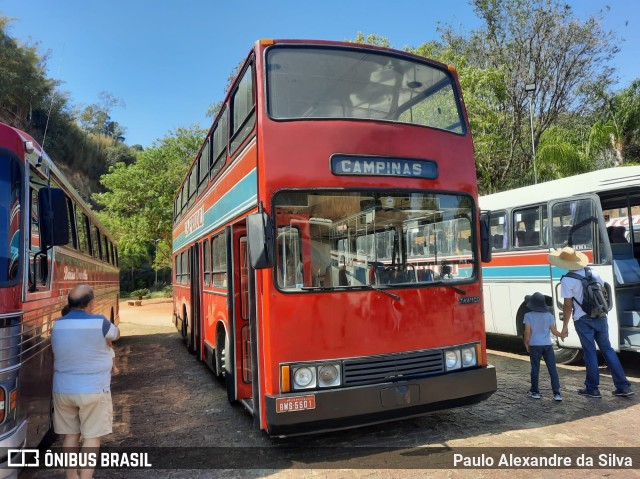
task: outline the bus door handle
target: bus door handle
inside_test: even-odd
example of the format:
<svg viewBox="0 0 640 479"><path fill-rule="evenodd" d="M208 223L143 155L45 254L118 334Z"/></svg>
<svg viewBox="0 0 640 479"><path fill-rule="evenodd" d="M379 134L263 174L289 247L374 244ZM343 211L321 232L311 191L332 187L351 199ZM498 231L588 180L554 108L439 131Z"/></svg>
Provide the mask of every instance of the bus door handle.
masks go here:
<svg viewBox="0 0 640 479"><path fill-rule="evenodd" d="M564 303L560 301L560 297L559 290L561 286L561 284L562 283L558 282L555 287L555 295L556 305L559 309L561 312L563 309Z"/></svg>

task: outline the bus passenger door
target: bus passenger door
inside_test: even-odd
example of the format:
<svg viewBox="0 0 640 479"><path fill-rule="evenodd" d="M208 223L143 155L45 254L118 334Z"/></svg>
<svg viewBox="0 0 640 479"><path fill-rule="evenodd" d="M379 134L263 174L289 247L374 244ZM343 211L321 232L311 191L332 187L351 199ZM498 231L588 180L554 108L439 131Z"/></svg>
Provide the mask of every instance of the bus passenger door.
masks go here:
<svg viewBox="0 0 640 479"><path fill-rule="evenodd" d="M189 318L186 337L187 347L189 352L196 355L199 361L201 358L201 281L202 276L200 262L200 243L197 243L190 247L189 262L190 290L190 297L191 295Z"/></svg>
<svg viewBox="0 0 640 479"><path fill-rule="evenodd" d="M568 199L550 202L548 232L549 243L552 248L559 249L565 246L572 246L575 250L586 254L589 259L588 267L599 274L604 281L609 284L613 292L615 287L614 276L611 258L611 251L599 199L596 195L582 195ZM554 266L550 266L550 275L557 322L561 326L563 301L560 295L560 279L568 271ZM615 300L611 299L615 305L608 315L609 336L611 344L615 349L619 351L619 330ZM581 348L580 342L572 321L569 321L569 336L563 341L559 341L559 345L574 348Z"/></svg>
<svg viewBox="0 0 640 479"><path fill-rule="evenodd" d="M233 285L232 324L234 340L235 378L237 399L253 412L254 411L252 353L253 346L250 322L251 314L251 308L255 306L250 297L251 279L248 252L248 247L245 224L233 226Z"/></svg>

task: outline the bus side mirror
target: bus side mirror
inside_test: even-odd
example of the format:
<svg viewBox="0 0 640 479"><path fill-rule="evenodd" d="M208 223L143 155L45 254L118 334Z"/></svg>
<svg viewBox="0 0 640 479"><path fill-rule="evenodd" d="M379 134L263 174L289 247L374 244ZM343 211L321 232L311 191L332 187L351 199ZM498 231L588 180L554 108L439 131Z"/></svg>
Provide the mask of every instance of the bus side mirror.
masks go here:
<svg viewBox="0 0 640 479"><path fill-rule="evenodd" d="M41 250L43 251L53 246L64 245L68 244L69 240L69 221L68 204L65 192L61 189L46 187L40 189L38 193L39 219Z"/></svg>
<svg viewBox="0 0 640 479"><path fill-rule="evenodd" d="M266 212L258 212L247 217L247 232L250 263L254 269L262 269L274 267L274 236L272 220Z"/></svg>
<svg viewBox="0 0 640 479"><path fill-rule="evenodd" d="M482 262L487 263L491 261L492 257L492 246L491 242L490 221L490 212L486 211L481 212L480 219L480 254Z"/></svg>

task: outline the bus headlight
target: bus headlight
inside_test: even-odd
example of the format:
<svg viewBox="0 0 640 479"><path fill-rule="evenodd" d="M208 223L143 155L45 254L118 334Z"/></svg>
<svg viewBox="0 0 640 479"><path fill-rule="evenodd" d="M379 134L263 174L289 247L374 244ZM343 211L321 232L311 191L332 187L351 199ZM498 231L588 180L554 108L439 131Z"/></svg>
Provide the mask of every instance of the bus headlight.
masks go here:
<svg viewBox="0 0 640 479"><path fill-rule="evenodd" d="M306 390L337 387L341 386L341 362L335 363L310 363L295 365L281 365L281 380L284 381L281 387L283 392L290 392L298 390Z"/></svg>
<svg viewBox="0 0 640 479"><path fill-rule="evenodd" d="M318 387L328 387L340 385L340 374L339 365L333 365L329 364L318 367Z"/></svg>
<svg viewBox="0 0 640 479"><path fill-rule="evenodd" d="M309 367L300 367L294 368L293 375L293 381L294 389L307 389L316 387L316 375L315 368Z"/></svg>
<svg viewBox="0 0 640 479"><path fill-rule="evenodd" d="M463 348L461 351L461 355L462 367L467 367L476 365L476 357L475 348Z"/></svg>
<svg viewBox="0 0 640 479"><path fill-rule="evenodd" d="M449 350L445 352L445 360L446 370L450 370L459 369L461 366L461 361L460 350Z"/></svg>

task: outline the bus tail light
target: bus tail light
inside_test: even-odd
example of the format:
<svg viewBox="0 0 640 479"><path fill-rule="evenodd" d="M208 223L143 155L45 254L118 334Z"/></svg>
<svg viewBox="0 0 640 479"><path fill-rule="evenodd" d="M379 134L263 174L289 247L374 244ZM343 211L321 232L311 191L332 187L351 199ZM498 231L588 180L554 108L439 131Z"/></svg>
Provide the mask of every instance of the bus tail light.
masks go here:
<svg viewBox="0 0 640 479"><path fill-rule="evenodd" d="M1 424L4 420L6 416L6 407L5 403L6 395L4 388L0 387L0 422Z"/></svg>
<svg viewBox="0 0 640 479"><path fill-rule="evenodd" d="M10 412L15 410L17 406L17 404L18 390L16 389L14 390L13 390L10 396Z"/></svg>

